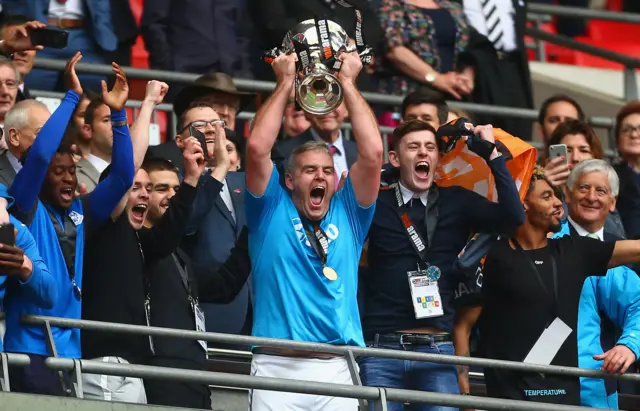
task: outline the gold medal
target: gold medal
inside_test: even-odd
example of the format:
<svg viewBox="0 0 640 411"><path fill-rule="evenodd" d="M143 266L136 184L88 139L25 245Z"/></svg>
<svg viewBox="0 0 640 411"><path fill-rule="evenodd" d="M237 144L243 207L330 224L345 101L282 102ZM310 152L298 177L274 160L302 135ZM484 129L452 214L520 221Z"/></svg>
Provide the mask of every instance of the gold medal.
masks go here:
<svg viewBox="0 0 640 411"><path fill-rule="evenodd" d="M328 280L335 281L338 277L338 276L337 272L333 269L325 266L323 269L323 274Z"/></svg>

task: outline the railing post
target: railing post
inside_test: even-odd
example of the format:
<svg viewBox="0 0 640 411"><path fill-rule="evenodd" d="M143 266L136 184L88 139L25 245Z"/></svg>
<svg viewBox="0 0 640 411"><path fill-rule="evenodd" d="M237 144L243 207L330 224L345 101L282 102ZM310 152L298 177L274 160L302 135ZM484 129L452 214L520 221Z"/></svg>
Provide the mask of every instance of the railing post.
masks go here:
<svg viewBox="0 0 640 411"><path fill-rule="evenodd" d="M355 386L362 386L362 384L359 373L359 368L356 361L355 357L352 351L349 349L346 358L349 370L351 375L352 381ZM362 410L366 410L368 406L367 400L362 399L358 399L360 408Z"/></svg>
<svg viewBox="0 0 640 411"><path fill-rule="evenodd" d="M43 326L44 326L47 348L50 356L53 357L58 358L57 350L53 336L51 326L49 321L45 321ZM58 374L63 391L68 395L72 395L73 393L71 388L69 388L63 371L59 370Z"/></svg>
<svg viewBox="0 0 640 411"><path fill-rule="evenodd" d="M8 369L8 357L6 353L0 353L0 365L2 368L2 374L0 378L0 389L4 392L10 392L10 385Z"/></svg>
<svg viewBox="0 0 640 411"><path fill-rule="evenodd" d="M386 134L382 134L383 152L383 159L385 163L389 161L389 147L388 134L384 133Z"/></svg>
<svg viewBox="0 0 640 411"><path fill-rule="evenodd" d="M387 411L387 403L386 392L385 388L379 388L379 397L375 402L374 407L374 411Z"/></svg>
<svg viewBox="0 0 640 411"><path fill-rule="evenodd" d="M536 47L536 60L542 62L546 62L546 55L544 41L536 37L535 41ZM534 23L536 28L542 31L542 18L537 14Z"/></svg>
<svg viewBox="0 0 640 411"><path fill-rule="evenodd" d="M343 138L346 140L352 140L351 135L351 130L348 128L346 128L342 130L343 132Z"/></svg>
<svg viewBox="0 0 640 411"><path fill-rule="evenodd" d="M638 100L638 91L637 76L635 68L630 67L626 66L623 72L623 79L624 97L626 101L631 101Z"/></svg>
<svg viewBox="0 0 640 411"><path fill-rule="evenodd" d="M83 399L82 371L81 361L77 359L74 359L74 364L72 380L72 389L71 396L76 398Z"/></svg>

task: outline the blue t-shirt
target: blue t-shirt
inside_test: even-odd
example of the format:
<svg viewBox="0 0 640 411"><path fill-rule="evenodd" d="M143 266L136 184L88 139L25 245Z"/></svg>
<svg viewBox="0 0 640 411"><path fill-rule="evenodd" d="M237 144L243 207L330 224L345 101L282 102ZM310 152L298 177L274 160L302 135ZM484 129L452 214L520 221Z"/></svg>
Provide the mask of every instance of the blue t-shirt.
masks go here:
<svg viewBox="0 0 640 411"><path fill-rule="evenodd" d="M364 209L357 202L350 177L346 179L343 189L336 193L332 200L327 214L320 225L329 239L327 266L337 271L338 277L334 282L323 275L321 261L308 240L298 212L290 196L279 183L279 173L274 165L267 189L262 196L256 197L249 193L245 196L245 202L254 293L254 311L258 314L254 317L253 336L287 339L343 345L364 345L357 300L359 259L375 209L375 204Z"/></svg>

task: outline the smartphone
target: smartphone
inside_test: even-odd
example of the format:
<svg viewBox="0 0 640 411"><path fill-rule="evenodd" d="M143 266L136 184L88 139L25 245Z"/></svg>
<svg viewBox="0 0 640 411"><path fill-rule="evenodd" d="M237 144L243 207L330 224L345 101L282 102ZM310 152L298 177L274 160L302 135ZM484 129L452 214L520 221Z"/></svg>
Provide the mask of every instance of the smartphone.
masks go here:
<svg viewBox="0 0 640 411"><path fill-rule="evenodd" d="M35 29L31 31L30 41L34 45L40 45L46 47L58 49L63 49L67 47L68 39L68 32L66 31L51 29L44 28L42 29Z"/></svg>
<svg viewBox="0 0 640 411"><path fill-rule="evenodd" d="M568 156L567 146L564 144L555 144L557 145L553 145L549 146L549 159L551 160L555 159L559 157L564 157L565 159L564 164L568 164L569 161Z"/></svg>
<svg viewBox="0 0 640 411"><path fill-rule="evenodd" d="M191 126L189 130L190 130L190 136L195 137L200 143L204 154L204 158L205 162L208 162L210 158L209 156L209 152L207 146L205 134L201 132L192 126Z"/></svg>
<svg viewBox="0 0 640 411"><path fill-rule="evenodd" d="M0 225L0 243L6 245L15 246L15 228L13 224L9 223L9 224Z"/></svg>

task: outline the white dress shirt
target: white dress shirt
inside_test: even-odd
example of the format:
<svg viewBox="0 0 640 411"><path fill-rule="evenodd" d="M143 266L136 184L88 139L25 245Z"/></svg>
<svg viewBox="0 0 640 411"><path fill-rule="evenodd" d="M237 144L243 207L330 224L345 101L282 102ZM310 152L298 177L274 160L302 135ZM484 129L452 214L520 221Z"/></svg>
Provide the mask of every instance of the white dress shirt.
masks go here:
<svg viewBox="0 0 640 411"><path fill-rule="evenodd" d="M427 206L428 198L428 190L421 193L415 193L405 187L400 183L398 183L403 200L404 204L406 204L410 201L415 198L419 198L425 207Z"/></svg>
<svg viewBox="0 0 640 411"><path fill-rule="evenodd" d="M604 226L594 233L591 233L582 227L577 223L570 217L568 217L568 221L573 227L578 235L584 237L588 235L589 234L593 234L597 236L600 241L604 241L603 235L604 233Z"/></svg>
<svg viewBox="0 0 640 411"><path fill-rule="evenodd" d="M7 151L7 158L9 161L16 174L21 170L22 166L22 165L18 159L9 151Z"/></svg>
<svg viewBox="0 0 640 411"><path fill-rule="evenodd" d="M83 7L83 0L68 0L63 4L55 0L50 0L49 5L48 16L52 18L64 19L81 20L84 18L85 14Z"/></svg>
<svg viewBox="0 0 640 411"><path fill-rule="evenodd" d="M96 169L100 174L108 167L110 163L92 154L87 155L87 159Z"/></svg>
<svg viewBox="0 0 640 411"><path fill-rule="evenodd" d="M496 3L496 10L499 20L499 24L504 34L501 40L502 47L500 47L500 51L511 52L516 50L517 46L515 26L515 11L513 5L512 0L490 0ZM471 25L482 35L487 36L489 29L485 16L482 9L482 0L463 0L463 8L465 16Z"/></svg>
<svg viewBox="0 0 640 411"><path fill-rule="evenodd" d="M237 222L235 210L231 197L227 183L225 178L223 185L222 190L220 194L223 201L227 208L230 212L235 223L236 222Z"/></svg>
<svg viewBox="0 0 640 411"><path fill-rule="evenodd" d="M332 145L338 150L333 156L334 163L334 167L336 171L338 179L339 179L344 171L348 171L348 166L346 156L346 154L343 143L343 136L341 130L337 139L334 143L330 144L320 138L320 137L314 129L310 129L313 137L316 141L323 142L328 146Z"/></svg>

